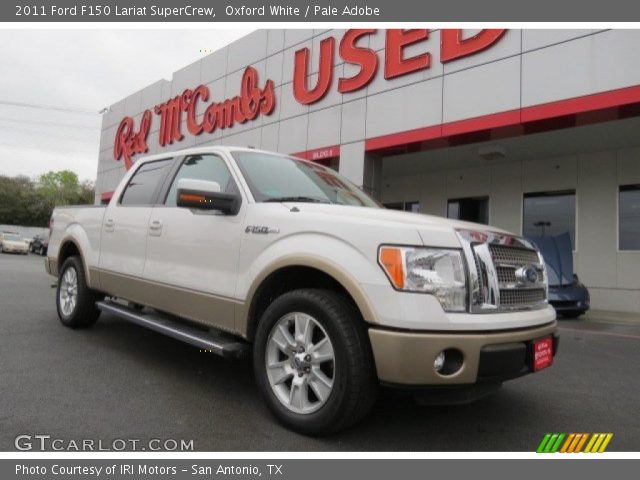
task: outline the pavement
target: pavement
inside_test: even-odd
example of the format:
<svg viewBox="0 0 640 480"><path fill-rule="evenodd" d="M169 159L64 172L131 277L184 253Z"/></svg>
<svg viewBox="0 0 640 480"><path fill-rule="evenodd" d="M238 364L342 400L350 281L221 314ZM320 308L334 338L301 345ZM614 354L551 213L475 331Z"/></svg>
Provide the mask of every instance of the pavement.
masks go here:
<svg viewBox="0 0 640 480"><path fill-rule="evenodd" d="M17 435L50 435L68 442L89 439L111 446L114 439L139 439L144 446L150 438L192 441L197 451L534 451L546 432L613 432L608 451L640 451L640 314L637 323L602 321L590 314L589 320L560 321L560 349L552 368L507 383L495 394L470 405L439 407L416 406L412 399L384 390L372 414L351 430L325 438L310 438L293 433L278 425L260 399L252 377L250 362L224 359L105 314L92 329L77 331L62 327L57 318L54 300L53 278L45 275L42 257L1 254L0 259L0 451L15 451L14 440Z"/></svg>

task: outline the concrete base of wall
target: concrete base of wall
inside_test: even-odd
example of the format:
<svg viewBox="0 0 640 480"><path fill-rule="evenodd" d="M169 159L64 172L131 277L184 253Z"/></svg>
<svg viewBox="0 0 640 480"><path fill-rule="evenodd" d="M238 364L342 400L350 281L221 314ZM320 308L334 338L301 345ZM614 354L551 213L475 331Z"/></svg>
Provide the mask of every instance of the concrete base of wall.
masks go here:
<svg viewBox="0 0 640 480"><path fill-rule="evenodd" d="M589 291L591 296L591 304L598 311L604 311L617 312L629 314L634 314L640 317L640 293L638 290L624 289L614 289L589 287Z"/></svg>
<svg viewBox="0 0 640 480"><path fill-rule="evenodd" d="M640 313L633 313L599 310L591 310L579 319L586 321L596 323L618 324L621 325L633 325L635 326L640 325Z"/></svg>

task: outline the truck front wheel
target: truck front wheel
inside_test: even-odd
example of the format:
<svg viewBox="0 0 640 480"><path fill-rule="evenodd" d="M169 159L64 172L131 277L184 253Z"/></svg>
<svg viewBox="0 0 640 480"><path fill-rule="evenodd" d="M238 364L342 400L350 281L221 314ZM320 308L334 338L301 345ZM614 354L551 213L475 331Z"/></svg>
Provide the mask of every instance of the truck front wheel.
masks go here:
<svg viewBox="0 0 640 480"><path fill-rule="evenodd" d="M255 336L253 358L255 375L260 390L270 409L280 421L290 428L303 434L320 435L332 433L349 427L366 415L376 401L377 381L370 345L364 323L355 307L342 296L332 291L315 289L301 289L284 294L272 302L262 315Z"/></svg>
<svg viewBox="0 0 640 480"><path fill-rule="evenodd" d="M79 328L88 327L94 324L98 319L100 312L95 305L96 301L99 300L98 294L87 286L84 269L80 258L76 256L67 258L60 269L56 297L57 310L59 318L63 325L72 328Z"/></svg>

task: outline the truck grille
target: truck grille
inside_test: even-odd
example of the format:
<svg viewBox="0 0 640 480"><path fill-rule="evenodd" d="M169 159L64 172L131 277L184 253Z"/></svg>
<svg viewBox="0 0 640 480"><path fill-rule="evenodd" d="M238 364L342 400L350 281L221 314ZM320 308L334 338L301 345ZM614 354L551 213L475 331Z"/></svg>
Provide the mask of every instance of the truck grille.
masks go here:
<svg viewBox="0 0 640 480"><path fill-rule="evenodd" d="M489 249L496 264L504 263L513 264L517 264L521 266L527 264L535 264L539 263L538 253L534 250L531 250L519 248L515 248L501 245L490 245Z"/></svg>
<svg viewBox="0 0 640 480"><path fill-rule="evenodd" d="M470 312L486 312L524 310L541 308L547 305L547 290L544 266L538 252L533 245L525 239L504 234L466 231L460 231L459 235L471 271Z"/></svg>
<svg viewBox="0 0 640 480"><path fill-rule="evenodd" d="M544 287L537 289L500 289L500 305L503 307L521 307L539 303L545 300L546 296Z"/></svg>

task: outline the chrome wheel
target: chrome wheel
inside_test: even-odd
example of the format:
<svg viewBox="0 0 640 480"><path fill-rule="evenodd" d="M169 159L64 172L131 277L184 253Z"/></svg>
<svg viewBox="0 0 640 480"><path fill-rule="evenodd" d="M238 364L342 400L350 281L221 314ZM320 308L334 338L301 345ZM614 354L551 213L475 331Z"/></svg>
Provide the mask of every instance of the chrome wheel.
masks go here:
<svg viewBox="0 0 640 480"><path fill-rule="evenodd" d="M272 389L278 399L288 410L300 414L307 414L317 411L327 402L332 391L335 377L335 356L332 343L324 328L310 315L298 311L281 317L275 324L268 336L265 357L267 376Z"/></svg>
<svg viewBox="0 0 640 480"><path fill-rule="evenodd" d="M78 278L77 273L74 267L71 266L67 268L62 276L59 291L59 303L62 314L66 317L72 315L77 304L78 296Z"/></svg>

